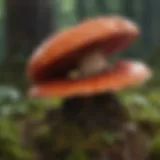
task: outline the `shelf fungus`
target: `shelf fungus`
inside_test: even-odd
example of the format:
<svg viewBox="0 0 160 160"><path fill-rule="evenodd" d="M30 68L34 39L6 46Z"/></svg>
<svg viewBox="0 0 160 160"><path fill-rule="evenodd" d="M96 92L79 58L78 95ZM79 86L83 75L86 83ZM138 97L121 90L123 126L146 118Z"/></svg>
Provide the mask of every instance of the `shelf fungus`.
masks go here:
<svg viewBox="0 0 160 160"><path fill-rule="evenodd" d="M86 20L81 23L50 36L34 51L28 62L27 71L28 78L33 84L29 90L29 96L34 97L51 97L55 96L66 97L80 96L93 95L99 93L114 91L143 83L151 77L151 71L147 65L139 61L125 60L120 60L111 65L107 59L114 54L128 47L140 34L139 27L131 21L125 18L117 16L106 16Z"/></svg>

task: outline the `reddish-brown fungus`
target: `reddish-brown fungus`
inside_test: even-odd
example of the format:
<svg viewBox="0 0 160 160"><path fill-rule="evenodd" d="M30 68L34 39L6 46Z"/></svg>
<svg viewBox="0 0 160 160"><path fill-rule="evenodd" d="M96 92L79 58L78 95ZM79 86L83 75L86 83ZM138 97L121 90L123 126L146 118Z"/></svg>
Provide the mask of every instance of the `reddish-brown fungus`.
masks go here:
<svg viewBox="0 0 160 160"><path fill-rule="evenodd" d="M92 95L97 93L121 89L127 87L135 85L140 84L144 81L150 77L151 73L150 69L144 64L139 62L129 61L123 61L117 62L108 72L108 70L98 75L90 76L86 77L82 77L76 80L70 79L66 76L69 70L74 69L79 61L87 54L92 54L92 50L98 48L103 49L103 53L107 56L115 52L120 51L125 48L129 46L129 44L137 38L140 32L138 27L132 22L122 17L114 16L110 16L106 17L103 17L87 20L77 25L66 30L51 36L46 40L35 50L30 59L28 65L27 70L27 74L29 78L33 83L33 85L29 91L29 96L43 96L62 96L66 97L71 96L75 96Z"/></svg>

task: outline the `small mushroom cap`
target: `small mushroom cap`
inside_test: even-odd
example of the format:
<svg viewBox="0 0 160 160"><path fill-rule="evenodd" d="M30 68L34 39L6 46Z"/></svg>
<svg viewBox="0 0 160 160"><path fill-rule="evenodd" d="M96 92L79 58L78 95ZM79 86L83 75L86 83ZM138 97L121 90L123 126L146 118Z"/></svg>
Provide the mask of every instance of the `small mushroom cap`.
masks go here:
<svg viewBox="0 0 160 160"><path fill-rule="evenodd" d="M137 85L137 84L141 84L143 83L150 78L152 74L151 73L150 69L146 65L142 63L137 61L132 61L124 60L116 63L112 69L112 70L108 71L103 74L92 77L86 78L79 80L74 81L72 80L67 80L48 82L49 83L34 85L29 91L29 96L32 97L56 97L58 96L63 97L78 96L82 96L91 95L102 92L115 91L124 88Z"/></svg>
<svg viewBox="0 0 160 160"><path fill-rule="evenodd" d="M127 47L139 34L139 30L137 26L132 22L124 18L117 16L107 16L105 17L101 17L87 20L82 23L63 31L51 36L40 45L33 53L28 63L27 70L27 75L29 79L36 83L40 81L46 80L47 75L52 69L52 76L56 76L69 69L74 67L76 64L87 52L82 52L88 48L99 47L103 48L109 54L120 50Z"/></svg>

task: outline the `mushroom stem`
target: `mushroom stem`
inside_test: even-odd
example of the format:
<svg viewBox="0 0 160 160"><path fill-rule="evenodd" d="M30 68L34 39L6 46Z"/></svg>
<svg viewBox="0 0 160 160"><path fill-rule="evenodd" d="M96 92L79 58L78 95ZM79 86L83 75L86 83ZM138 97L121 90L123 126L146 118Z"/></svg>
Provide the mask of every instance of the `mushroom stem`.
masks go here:
<svg viewBox="0 0 160 160"><path fill-rule="evenodd" d="M90 76L101 73L103 71L108 68L109 68L109 64L106 59L105 54L102 53L105 52L101 49L96 49L92 51L91 50L92 54L91 55L90 53L86 54L88 56L83 57L80 61L78 65L78 68L69 72L68 76L72 79L77 79L83 77Z"/></svg>
<svg viewBox="0 0 160 160"><path fill-rule="evenodd" d="M88 56L85 56L80 62L79 66L81 74L85 76L86 74L86 76L89 75L93 75L101 72L105 70L104 69L108 68L109 65L108 65L105 54L103 54L104 51L99 49L99 50L92 51L94 52L92 54L88 54Z"/></svg>

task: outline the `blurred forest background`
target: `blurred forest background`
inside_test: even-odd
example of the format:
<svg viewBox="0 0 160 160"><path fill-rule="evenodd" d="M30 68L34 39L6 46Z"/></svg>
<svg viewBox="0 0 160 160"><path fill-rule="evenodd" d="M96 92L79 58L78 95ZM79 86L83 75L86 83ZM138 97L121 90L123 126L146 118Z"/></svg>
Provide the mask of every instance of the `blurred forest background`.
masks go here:
<svg viewBox="0 0 160 160"><path fill-rule="evenodd" d="M144 120L148 122L156 123L160 124L160 53L160 21L159 17L160 11L160 0L32 0L0 0L0 144L4 144L0 148L0 160L16 160L31 159L30 151L21 147L17 127L17 115L23 115L28 114L31 119L39 116L45 110L43 106L59 106L63 100L57 99L40 102L31 102L25 99L25 94L28 83L25 74L25 70L27 59L31 54L33 49L51 33L61 29L66 28L79 22L85 18L99 16L97 15L116 14L125 16L135 21L140 27L142 32L140 38L130 47L117 56L117 58L122 57L128 57L143 60L152 67L154 75L151 81L145 86L139 89L126 91L124 93L120 93L119 96L129 109L136 120ZM155 136L153 140L153 146L152 153L159 154L160 148L160 136ZM139 110L139 114L134 115L133 108L136 106ZM159 135L160 129L158 128L155 135ZM80 152L81 159L85 160L84 156ZM69 158L72 159L79 159L77 158ZM23 125L18 123L19 126ZM160 156L156 159L159 160Z"/></svg>

